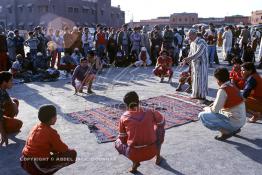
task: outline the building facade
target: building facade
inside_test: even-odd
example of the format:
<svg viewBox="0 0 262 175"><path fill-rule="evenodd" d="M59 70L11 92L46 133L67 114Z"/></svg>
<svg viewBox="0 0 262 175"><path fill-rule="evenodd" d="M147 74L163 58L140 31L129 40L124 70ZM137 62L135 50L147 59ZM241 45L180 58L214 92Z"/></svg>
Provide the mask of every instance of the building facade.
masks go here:
<svg viewBox="0 0 262 175"><path fill-rule="evenodd" d="M253 11L251 14L251 24L255 25L262 24L262 10L256 10L258 11Z"/></svg>
<svg viewBox="0 0 262 175"><path fill-rule="evenodd" d="M237 15L233 16L226 16L224 21L226 25L227 24L235 24L233 25L238 24L249 25L250 23L250 16L246 16Z"/></svg>
<svg viewBox="0 0 262 175"><path fill-rule="evenodd" d="M216 26L220 26L224 25L225 21L224 23L224 18L217 18L211 17L209 18L198 18L198 22L202 24L203 23L204 24L208 24L212 23Z"/></svg>
<svg viewBox="0 0 262 175"><path fill-rule="evenodd" d="M198 14L196 13L175 13L170 16L170 25L175 26L185 26L189 27L193 25L198 23Z"/></svg>
<svg viewBox="0 0 262 175"><path fill-rule="evenodd" d="M51 26L55 28L58 28L64 25L72 25L94 27L97 23L109 26L118 27L125 23L125 12L121 11L120 7L111 7L111 0L0 0L0 24L8 28L12 28L29 29L40 24L40 25L45 26Z"/></svg>

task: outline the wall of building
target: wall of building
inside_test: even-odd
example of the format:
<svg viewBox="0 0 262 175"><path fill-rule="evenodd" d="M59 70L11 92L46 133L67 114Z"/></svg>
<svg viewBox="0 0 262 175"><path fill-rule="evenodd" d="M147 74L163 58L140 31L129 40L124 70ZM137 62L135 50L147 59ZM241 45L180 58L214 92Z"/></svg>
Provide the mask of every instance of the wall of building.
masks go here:
<svg viewBox="0 0 262 175"><path fill-rule="evenodd" d="M237 15L239 16L226 16L225 19L225 23L228 24L238 24L242 23L242 24L246 25L250 24L250 17L248 16L241 16Z"/></svg>
<svg viewBox="0 0 262 175"><path fill-rule="evenodd" d="M111 7L111 0L0 0L0 23L2 23L9 28L17 27L21 29L29 29L35 26L40 24L44 26L49 26L60 27L67 23L71 25L88 26L94 26L99 23L109 26L120 27L125 21L125 13L116 7Z"/></svg>
<svg viewBox="0 0 262 175"><path fill-rule="evenodd" d="M255 25L260 24L262 24L262 10L257 10L259 11L253 11L251 14L251 24Z"/></svg>
<svg viewBox="0 0 262 175"><path fill-rule="evenodd" d="M180 26L192 26L193 24L197 24L198 22L198 14L196 13L175 13L170 16L170 23L171 25Z"/></svg>

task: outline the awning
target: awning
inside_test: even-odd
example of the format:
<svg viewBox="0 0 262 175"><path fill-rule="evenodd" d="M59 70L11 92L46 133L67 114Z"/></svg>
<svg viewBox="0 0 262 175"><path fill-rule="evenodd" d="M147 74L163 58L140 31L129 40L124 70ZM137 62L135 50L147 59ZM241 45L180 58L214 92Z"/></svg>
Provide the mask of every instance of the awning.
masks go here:
<svg viewBox="0 0 262 175"><path fill-rule="evenodd" d="M91 8L87 6L83 6L83 9L89 10Z"/></svg>
<svg viewBox="0 0 262 175"><path fill-rule="evenodd" d="M5 7L7 8L11 8L12 6L13 5L9 4Z"/></svg>
<svg viewBox="0 0 262 175"><path fill-rule="evenodd" d="M93 7L90 9L95 10L97 9Z"/></svg>
<svg viewBox="0 0 262 175"><path fill-rule="evenodd" d="M87 22L84 23L85 26L89 26L89 23Z"/></svg>
<svg viewBox="0 0 262 175"><path fill-rule="evenodd" d="M28 25L29 26L33 26L35 24L33 22L29 22Z"/></svg>
<svg viewBox="0 0 262 175"><path fill-rule="evenodd" d="M16 7L21 8L25 5L21 4Z"/></svg>
<svg viewBox="0 0 262 175"><path fill-rule="evenodd" d="M27 7L32 7L33 5L34 4L31 3L27 4Z"/></svg>
<svg viewBox="0 0 262 175"><path fill-rule="evenodd" d="M21 26L24 26L24 22L21 22L17 25Z"/></svg>
<svg viewBox="0 0 262 175"><path fill-rule="evenodd" d="M7 27L8 26L13 26L13 23L8 23Z"/></svg>

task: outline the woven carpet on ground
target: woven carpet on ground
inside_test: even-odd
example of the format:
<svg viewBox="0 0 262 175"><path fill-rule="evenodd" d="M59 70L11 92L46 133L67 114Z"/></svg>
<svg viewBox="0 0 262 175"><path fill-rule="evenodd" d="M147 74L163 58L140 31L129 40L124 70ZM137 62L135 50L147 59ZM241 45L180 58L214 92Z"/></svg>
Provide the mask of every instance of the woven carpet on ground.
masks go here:
<svg viewBox="0 0 262 175"><path fill-rule="evenodd" d="M88 110L80 112L76 112L68 114L69 117L81 123L88 125L90 132L95 133L98 143L104 143L114 141L117 139L118 133L118 123L121 116L125 110L125 104L117 104L115 105L107 106ZM166 124L165 128L167 129L194 121L198 121L198 113L202 111L202 106L193 103L186 98L182 99L165 96L159 96L157 97L151 98L144 100L140 101L142 107L156 110L160 112L164 116L166 120Z"/></svg>

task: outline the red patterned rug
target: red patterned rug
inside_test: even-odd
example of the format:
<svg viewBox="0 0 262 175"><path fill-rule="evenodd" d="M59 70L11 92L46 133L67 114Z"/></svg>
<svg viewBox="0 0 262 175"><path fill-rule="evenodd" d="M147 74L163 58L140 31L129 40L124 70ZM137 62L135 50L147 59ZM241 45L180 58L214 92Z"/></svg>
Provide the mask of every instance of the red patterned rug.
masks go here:
<svg viewBox="0 0 262 175"><path fill-rule="evenodd" d="M104 143L114 141L117 139L118 133L118 123L121 116L125 110L125 104L117 104L115 105L109 106L92 109L80 112L76 112L68 114L69 117L81 123L88 125L91 132L95 134L97 139L98 143ZM168 129L172 127L178 126L194 121L198 121L198 113L202 111L202 106L194 103L187 98L179 98L164 96L159 96L157 97L151 98L144 100L140 102L142 107L148 108L150 109L154 109L158 111L164 116L166 120L166 124L165 128Z"/></svg>

